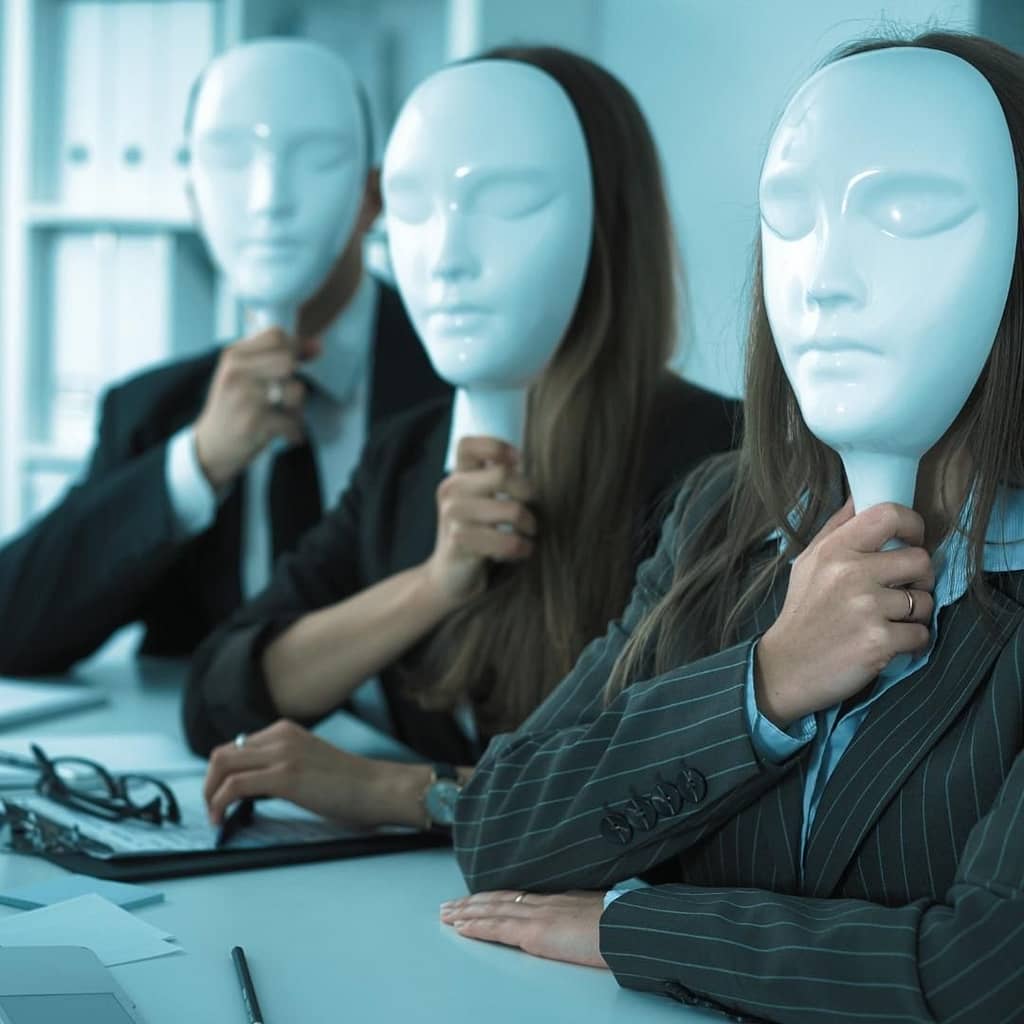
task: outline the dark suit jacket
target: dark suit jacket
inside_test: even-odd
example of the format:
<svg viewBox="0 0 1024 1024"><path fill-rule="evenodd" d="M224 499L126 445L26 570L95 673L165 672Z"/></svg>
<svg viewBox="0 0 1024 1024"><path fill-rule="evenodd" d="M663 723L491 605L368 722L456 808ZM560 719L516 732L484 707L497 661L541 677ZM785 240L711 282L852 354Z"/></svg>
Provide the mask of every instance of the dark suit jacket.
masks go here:
<svg viewBox="0 0 1024 1024"><path fill-rule="evenodd" d="M1024 573L994 574L995 599L990 622L970 596L943 610L931 661L876 702L829 780L809 837L803 877L798 869L806 750L780 767L760 761L749 738L744 699L751 644L778 617L789 580L785 572L741 631L741 643L632 686L606 705L601 692L612 664L639 620L665 592L674 574L678 545L714 507L714 486L692 496L683 491L655 556L641 568L626 615L586 649L572 673L516 733L495 738L457 805L455 849L471 890L602 888L642 872L662 883L618 898L601 917L601 951L621 984L784 1022L861 1021L984 1024L1024 1020L1024 688ZM732 478L732 456L726 456L719 484Z"/></svg>
<svg viewBox="0 0 1024 1024"><path fill-rule="evenodd" d="M185 729L192 748L202 754L241 731L253 732L279 717L269 697L261 666L263 649L302 615L356 594L372 584L424 561L433 549L437 527L435 491L443 476L450 428L450 402L440 402L394 421L367 444L360 466L339 505L305 538L294 556L280 560L269 588L239 611L201 646L194 660L184 708ZM731 448L736 405L666 372L651 415L650 442L645 445L641 484L646 520L682 473L709 453ZM424 711L402 694L409 684L402 668L415 671L408 658L380 673L398 738L429 759L462 764L474 763L478 754L449 715ZM658 535L637 523L637 537Z"/></svg>
<svg viewBox="0 0 1024 1024"><path fill-rule="evenodd" d="M166 443L178 430L198 418L221 350L150 370L107 392L103 403L98 440L85 479L68 491L61 503L0 552L0 673L26 675L61 672L97 649L117 628L139 619L145 623L144 654L189 655L202 638L240 604L240 539L243 479L236 484L219 509L213 526L195 538L180 540L165 480ZM394 291L381 287L375 335L369 419L372 424L434 396L450 394L450 389L436 377Z"/></svg>

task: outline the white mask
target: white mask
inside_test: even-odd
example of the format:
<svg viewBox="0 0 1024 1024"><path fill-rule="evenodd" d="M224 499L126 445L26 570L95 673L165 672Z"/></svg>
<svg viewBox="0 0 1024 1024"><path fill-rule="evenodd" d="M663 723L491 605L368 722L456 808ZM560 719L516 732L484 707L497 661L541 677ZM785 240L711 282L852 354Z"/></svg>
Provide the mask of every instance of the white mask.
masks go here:
<svg viewBox="0 0 1024 1024"><path fill-rule="evenodd" d="M294 330L299 305L317 289L348 242L361 204L367 160L367 144L355 80L343 61L326 48L306 41L274 39L239 46L214 60L204 74L190 125L191 177L199 220L215 260L226 275L235 294L253 314L259 328L273 324Z"/></svg>
<svg viewBox="0 0 1024 1024"><path fill-rule="evenodd" d="M902 46L844 58L813 75L790 103L768 149L760 184L765 305L777 348L809 430L841 455L857 511L886 500L912 506L919 459L944 435L962 408L988 358L1008 294L1018 230L1018 186L1009 131L1000 104L985 78L967 62L942 51Z"/></svg>
<svg viewBox="0 0 1024 1024"><path fill-rule="evenodd" d="M576 309L589 258L593 223L592 183L586 138L571 102L557 82L539 69L516 61L486 60L443 69L418 86L402 109L383 157L382 184L392 263L400 293L437 373L457 387L452 442L468 433L493 435L516 445L522 444L526 387L541 374L561 342Z"/></svg>

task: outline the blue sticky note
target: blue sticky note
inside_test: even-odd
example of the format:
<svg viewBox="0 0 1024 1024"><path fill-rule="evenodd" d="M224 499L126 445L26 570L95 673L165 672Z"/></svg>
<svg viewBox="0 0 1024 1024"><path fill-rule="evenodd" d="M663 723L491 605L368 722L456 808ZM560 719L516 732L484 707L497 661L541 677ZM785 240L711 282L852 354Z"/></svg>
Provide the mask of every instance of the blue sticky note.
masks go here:
<svg viewBox="0 0 1024 1024"><path fill-rule="evenodd" d="M0 891L0 903L21 909L33 909L54 904L86 894L94 893L126 909L132 909L161 901L165 898L162 892L138 885L105 880L78 874L67 874L59 877L8 891Z"/></svg>

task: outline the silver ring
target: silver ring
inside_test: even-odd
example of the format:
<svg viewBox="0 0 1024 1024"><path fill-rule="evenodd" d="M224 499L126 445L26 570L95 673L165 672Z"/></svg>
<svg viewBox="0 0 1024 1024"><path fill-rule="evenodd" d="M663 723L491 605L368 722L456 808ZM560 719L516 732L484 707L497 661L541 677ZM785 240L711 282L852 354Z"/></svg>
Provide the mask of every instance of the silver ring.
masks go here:
<svg viewBox="0 0 1024 1024"><path fill-rule="evenodd" d="M904 592L908 601L908 610L904 618L904 621L909 621L913 618L915 605L914 598L911 589L905 589Z"/></svg>
<svg viewBox="0 0 1024 1024"><path fill-rule="evenodd" d="M234 739L234 744L236 748L241 749L245 746L247 735L245 732L239 732Z"/></svg>
<svg viewBox="0 0 1024 1024"><path fill-rule="evenodd" d="M272 409L279 410L283 408L284 404L284 383L279 379L275 379L268 382L266 396L267 402Z"/></svg>
<svg viewBox="0 0 1024 1024"><path fill-rule="evenodd" d="M513 902L517 903L521 903L523 901L526 894L525 892L521 892L515 897Z"/></svg>

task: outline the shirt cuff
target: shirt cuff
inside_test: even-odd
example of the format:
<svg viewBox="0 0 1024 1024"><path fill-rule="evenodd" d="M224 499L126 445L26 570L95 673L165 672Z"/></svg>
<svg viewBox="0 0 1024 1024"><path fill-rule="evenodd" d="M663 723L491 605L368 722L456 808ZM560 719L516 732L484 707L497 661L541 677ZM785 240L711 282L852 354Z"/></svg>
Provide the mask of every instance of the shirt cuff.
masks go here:
<svg viewBox="0 0 1024 1024"><path fill-rule="evenodd" d="M603 910L605 910L617 899L630 891L641 888L649 887L649 883L645 882L641 879L633 877L617 883L615 887L605 893L603 901Z"/></svg>
<svg viewBox="0 0 1024 1024"><path fill-rule="evenodd" d="M753 643L749 654L746 690L746 714L752 743L759 758L774 764L781 764L813 739L816 734L817 727L814 715L807 715L792 724L784 732L761 714L757 706L755 686L755 660L757 643Z"/></svg>
<svg viewBox="0 0 1024 1024"><path fill-rule="evenodd" d="M217 509L217 495L202 471L195 448L193 427L189 426L182 429L168 441L165 465L165 480L173 512L181 535L187 537L195 536L213 524Z"/></svg>

